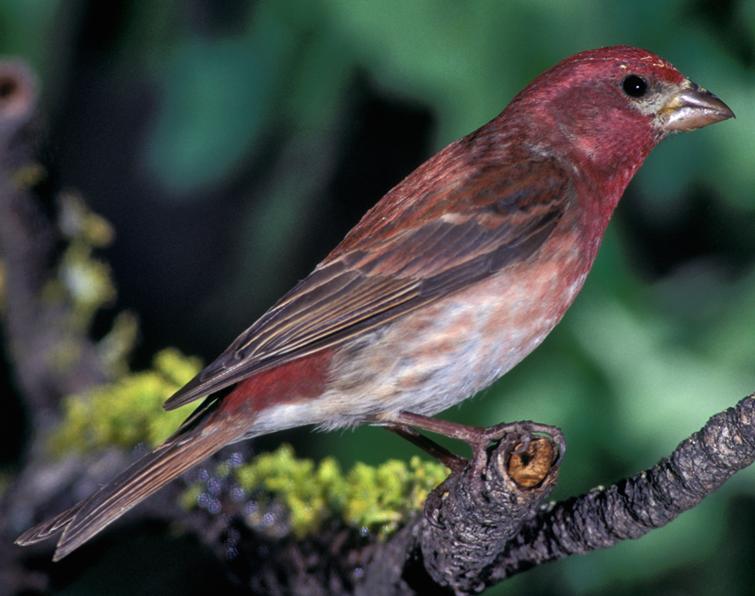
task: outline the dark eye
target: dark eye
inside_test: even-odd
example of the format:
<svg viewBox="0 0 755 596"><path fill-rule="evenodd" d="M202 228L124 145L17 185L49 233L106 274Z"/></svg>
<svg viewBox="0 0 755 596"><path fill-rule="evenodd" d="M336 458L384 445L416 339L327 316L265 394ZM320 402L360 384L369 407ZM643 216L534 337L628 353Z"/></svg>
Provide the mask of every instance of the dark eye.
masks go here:
<svg viewBox="0 0 755 596"><path fill-rule="evenodd" d="M632 74L626 77L622 83L622 87L625 93L631 97L638 98L644 96L647 91L647 84L645 80L639 76Z"/></svg>

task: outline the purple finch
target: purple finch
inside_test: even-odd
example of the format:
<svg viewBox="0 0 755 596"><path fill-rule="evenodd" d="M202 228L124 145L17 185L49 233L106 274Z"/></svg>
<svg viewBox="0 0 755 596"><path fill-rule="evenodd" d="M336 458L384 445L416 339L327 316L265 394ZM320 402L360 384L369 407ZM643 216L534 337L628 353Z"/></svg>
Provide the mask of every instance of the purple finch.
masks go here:
<svg viewBox="0 0 755 596"><path fill-rule="evenodd" d="M470 397L502 376L538 346L564 315L585 281L610 218L624 190L653 147L671 132L690 130L733 117L731 110L712 94L694 84L665 60L645 50L621 46L582 52L563 61L533 80L495 119L437 153L386 194L315 269L245 331L219 357L165 403L168 409L206 398L175 435L87 499L18 537L18 544L31 544L62 531L54 559L61 559L162 486L229 443L306 424L331 429L367 424L386 425L410 437L417 427L461 438L479 447L488 435L428 417Z"/></svg>

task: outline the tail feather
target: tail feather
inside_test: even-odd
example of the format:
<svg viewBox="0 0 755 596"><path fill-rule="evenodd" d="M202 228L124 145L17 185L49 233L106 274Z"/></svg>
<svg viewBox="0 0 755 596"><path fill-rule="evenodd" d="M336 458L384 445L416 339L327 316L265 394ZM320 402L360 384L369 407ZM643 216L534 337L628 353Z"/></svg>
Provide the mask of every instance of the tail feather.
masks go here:
<svg viewBox="0 0 755 596"><path fill-rule="evenodd" d="M74 517L81 507L81 503L65 510L54 517L29 529L20 535L15 541L16 544L24 546L43 541L60 532L66 526L70 524Z"/></svg>
<svg viewBox="0 0 755 596"><path fill-rule="evenodd" d="M169 482L236 439L240 436L239 428L232 425L201 425L196 428L174 437L141 459L91 496L53 518L28 530L18 537L16 544L26 545L42 541L62 530L62 535L57 545L53 560L58 561L83 544L135 506Z"/></svg>

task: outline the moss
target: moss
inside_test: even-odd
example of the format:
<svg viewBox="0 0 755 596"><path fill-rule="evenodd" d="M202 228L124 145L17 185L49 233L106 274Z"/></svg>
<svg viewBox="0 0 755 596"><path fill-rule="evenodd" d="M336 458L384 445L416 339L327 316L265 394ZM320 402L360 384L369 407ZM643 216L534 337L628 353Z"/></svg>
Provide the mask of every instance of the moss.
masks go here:
<svg viewBox="0 0 755 596"><path fill-rule="evenodd" d="M199 484L195 484L182 493L179 499L179 505L185 509L188 510L192 509L194 505L198 500L202 492L202 488Z"/></svg>
<svg viewBox="0 0 755 596"><path fill-rule="evenodd" d="M198 359L184 356L174 349L165 349L155 356L152 369L125 375L113 383L95 387L82 394L67 397L62 405L64 413L62 423L51 438L51 447L56 454L72 451L85 452L114 445L127 448L143 442L153 446L159 444L173 432L194 406L167 412L162 408L164 401L181 386L187 382L199 371L200 365Z"/></svg>
<svg viewBox="0 0 755 596"><path fill-rule="evenodd" d="M127 360L139 335L139 329L137 317L129 312L120 312L115 318L110 330L97 344L97 352L106 369L112 374L113 378L120 378L129 372Z"/></svg>
<svg viewBox="0 0 755 596"><path fill-rule="evenodd" d="M58 270L58 277L46 288L45 297L52 299L66 299L71 304L70 315L74 329L81 331L87 330L95 313L115 300L115 290L110 273L110 267L104 262L92 256L93 246L79 239L71 241L62 256Z"/></svg>
<svg viewBox="0 0 755 596"><path fill-rule="evenodd" d="M64 375L69 374L78 364L85 355L81 353L82 338L89 335L95 315L104 307L112 304L116 297L116 290L108 264L95 256L95 251L112 243L114 234L110 224L103 218L90 210L79 196L69 193L63 193L58 197L59 211L57 223L63 237L68 241L60 257L55 274L45 284L41 298L49 311L59 313L56 317L61 339L52 346L47 355L51 367ZM138 334L136 318L131 313L120 313L115 318L112 329L95 345L102 363L101 370L111 379L128 372L127 358L132 349Z"/></svg>
<svg viewBox="0 0 755 596"><path fill-rule="evenodd" d="M64 236L71 240L78 240L92 247L101 248L109 246L114 238L114 231L106 219L90 210L84 201L79 195L72 193L61 193L60 198L60 207L59 226Z"/></svg>
<svg viewBox="0 0 755 596"><path fill-rule="evenodd" d="M292 533L299 538L316 532L325 520L336 518L357 529L366 529L384 538L400 526L408 515L421 509L429 492L446 478L448 471L443 465L414 457L408 462L390 460L378 466L357 464L345 474L333 458L326 458L318 464L309 459L298 459L290 446L284 445L272 453L262 454L253 461L233 470L239 485L259 502L265 503L266 498L280 500L287 507Z"/></svg>
<svg viewBox="0 0 755 596"><path fill-rule="evenodd" d="M348 479L349 492L344 509L344 517L350 524L371 528L379 527L381 533L393 531L406 514L419 510L423 506L427 496L447 475L448 471L445 467L434 462L426 462L415 456L411 458L408 465L404 461L390 460L377 467L358 464L349 472Z"/></svg>
<svg viewBox="0 0 755 596"><path fill-rule="evenodd" d="M60 260L57 277L46 290L46 296L51 299L64 300L69 303L73 328L78 331L86 331L91 323L93 316L100 308L113 302L116 294L109 267L106 263L93 256L93 250L111 245L114 235L112 229L106 220L88 209L81 198L72 194L62 194L60 200L59 227L69 243Z"/></svg>
<svg viewBox="0 0 755 596"><path fill-rule="evenodd" d="M31 162L20 167L13 172L12 179L16 186L20 189L30 189L39 184L47 178L47 172L45 168L39 164Z"/></svg>

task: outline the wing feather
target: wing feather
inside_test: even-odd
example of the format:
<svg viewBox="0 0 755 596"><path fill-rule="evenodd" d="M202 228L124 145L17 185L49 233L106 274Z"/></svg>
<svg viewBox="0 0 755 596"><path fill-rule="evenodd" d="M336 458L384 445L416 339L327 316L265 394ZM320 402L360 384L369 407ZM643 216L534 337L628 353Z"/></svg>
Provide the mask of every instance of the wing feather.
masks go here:
<svg viewBox="0 0 755 596"><path fill-rule="evenodd" d="M368 221L381 217L378 209L371 211L361 223L372 227L373 233L367 237L343 243L349 250L336 250L312 272L234 341L227 350L166 402L165 407L171 409L225 388L253 374L325 348L341 344L359 333L363 333L404 315L432 301L459 290L535 253L555 229L574 193L568 177L555 160L541 159L520 162L507 169L499 165L481 168L472 176L438 194L437 189L416 199L411 208L415 214L412 227L396 233L379 234L381 221ZM389 194L383 201L397 199Z"/></svg>

